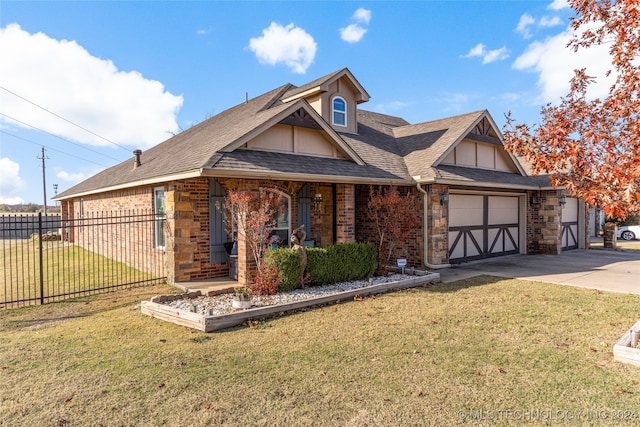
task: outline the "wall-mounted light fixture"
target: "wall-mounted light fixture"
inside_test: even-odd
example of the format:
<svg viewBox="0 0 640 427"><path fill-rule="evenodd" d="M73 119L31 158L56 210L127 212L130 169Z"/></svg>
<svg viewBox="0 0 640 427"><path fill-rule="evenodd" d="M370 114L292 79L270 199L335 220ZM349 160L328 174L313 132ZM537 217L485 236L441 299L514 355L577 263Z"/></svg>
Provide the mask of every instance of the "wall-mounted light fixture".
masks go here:
<svg viewBox="0 0 640 427"><path fill-rule="evenodd" d="M537 194L536 196L535 194L531 196L530 200L530 204L533 205L537 204L538 202Z"/></svg>
<svg viewBox="0 0 640 427"><path fill-rule="evenodd" d="M443 206L447 204L448 202L449 196L448 198L448 193L442 193L440 196L440 204Z"/></svg>
<svg viewBox="0 0 640 427"><path fill-rule="evenodd" d="M321 193L317 193L319 194L315 194L313 201L313 206L315 211L316 210L317 211L321 209L323 200L323 197Z"/></svg>
<svg viewBox="0 0 640 427"><path fill-rule="evenodd" d="M566 203L566 197L565 195L561 195L559 198L559 203L563 208Z"/></svg>

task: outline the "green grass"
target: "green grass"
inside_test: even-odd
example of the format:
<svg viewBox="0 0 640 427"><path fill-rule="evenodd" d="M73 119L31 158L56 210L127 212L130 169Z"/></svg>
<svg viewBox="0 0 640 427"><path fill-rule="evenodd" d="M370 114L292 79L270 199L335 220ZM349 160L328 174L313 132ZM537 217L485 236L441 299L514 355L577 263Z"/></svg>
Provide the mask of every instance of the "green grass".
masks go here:
<svg viewBox="0 0 640 427"><path fill-rule="evenodd" d="M619 238L616 243L616 250L626 252L633 252L640 253L640 243L636 240L630 241L626 241ZM594 241L592 240L590 244L590 249L604 249L604 245L603 241Z"/></svg>
<svg viewBox="0 0 640 427"><path fill-rule="evenodd" d="M564 286L484 276L468 280L397 292L347 303L331 305L208 335L140 314L136 304L155 295L176 291L168 286L137 288L55 304L0 311L0 425L79 425L196 426L219 425L242 426L341 425L345 426L426 425L442 426L463 424L458 411L484 410L485 424L515 424L515 419L496 419L498 411L552 411L556 414L584 414L570 425L593 425L586 412L640 411L640 377L638 368L612 361L612 346L627 329L640 318L640 296L607 293ZM529 420L528 425L565 424L559 419L551 422ZM612 420L611 414L605 425L633 425Z"/></svg>
<svg viewBox="0 0 640 427"><path fill-rule="evenodd" d="M43 262L45 266L43 277L43 288L45 297L68 294L80 294L97 289L129 283L151 280L154 276L140 271L127 265L78 246L59 241L44 241L43 246ZM39 252L39 244L37 239L0 240L0 305L6 301L17 301L27 299L37 299L40 295Z"/></svg>

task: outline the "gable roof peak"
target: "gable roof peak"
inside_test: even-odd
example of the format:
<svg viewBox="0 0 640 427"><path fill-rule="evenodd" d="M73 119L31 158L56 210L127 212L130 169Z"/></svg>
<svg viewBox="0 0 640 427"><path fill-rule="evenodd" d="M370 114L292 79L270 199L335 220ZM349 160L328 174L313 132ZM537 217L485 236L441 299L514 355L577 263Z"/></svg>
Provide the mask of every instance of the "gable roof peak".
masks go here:
<svg viewBox="0 0 640 427"><path fill-rule="evenodd" d="M290 102L314 94L328 91L330 84L341 78L346 77L356 89L358 93L357 100L358 103L367 102L370 98L370 96L364 88L347 67L316 79L300 87L294 87L283 96L282 101L285 102Z"/></svg>

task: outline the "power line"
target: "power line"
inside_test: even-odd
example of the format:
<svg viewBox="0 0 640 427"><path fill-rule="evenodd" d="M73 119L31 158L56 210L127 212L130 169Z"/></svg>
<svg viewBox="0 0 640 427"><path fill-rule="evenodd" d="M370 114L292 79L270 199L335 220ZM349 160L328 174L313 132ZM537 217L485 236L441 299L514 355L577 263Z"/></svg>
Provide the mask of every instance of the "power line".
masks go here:
<svg viewBox="0 0 640 427"><path fill-rule="evenodd" d="M81 160L100 166L105 167L109 167L109 166L87 159L53 148L47 146L19 136L5 131L0 129L0 133L2 133L24 141L41 147L45 147L48 151L53 151Z"/></svg>
<svg viewBox="0 0 640 427"><path fill-rule="evenodd" d="M23 125L34 129L59 139L63 141L77 146L94 153L111 159L120 162L121 160L105 154L99 152L89 148L81 144L76 143L68 140L45 130L29 124L6 114L0 112L0 115Z"/></svg>
<svg viewBox="0 0 640 427"><path fill-rule="evenodd" d="M82 126L77 124L72 121L61 116L56 113L49 110L32 101L0 85L0 89L2 89L19 98L59 118L87 132L99 138L116 146L125 150L129 151L127 148L108 139Z"/></svg>

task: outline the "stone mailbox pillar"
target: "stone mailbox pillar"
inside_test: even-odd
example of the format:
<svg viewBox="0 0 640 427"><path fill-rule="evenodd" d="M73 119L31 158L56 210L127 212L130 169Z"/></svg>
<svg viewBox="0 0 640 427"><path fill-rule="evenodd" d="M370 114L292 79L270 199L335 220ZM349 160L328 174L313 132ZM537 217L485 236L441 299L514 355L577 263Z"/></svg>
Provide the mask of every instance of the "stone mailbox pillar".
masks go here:
<svg viewBox="0 0 640 427"><path fill-rule="evenodd" d="M604 224L604 249L615 249L617 245L616 226L614 223L608 222Z"/></svg>

